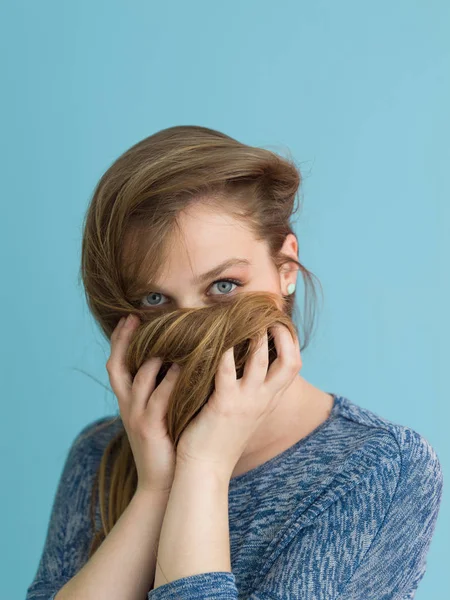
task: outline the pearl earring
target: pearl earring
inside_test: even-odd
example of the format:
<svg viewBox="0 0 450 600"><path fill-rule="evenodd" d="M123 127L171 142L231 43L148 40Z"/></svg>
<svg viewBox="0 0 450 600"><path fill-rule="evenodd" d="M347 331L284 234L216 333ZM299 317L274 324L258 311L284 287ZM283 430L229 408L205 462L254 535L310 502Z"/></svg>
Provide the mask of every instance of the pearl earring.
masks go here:
<svg viewBox="0 0 450 600"><path fill-rule="evenodd" d="M287 292L289 296L291 294L295 291L296 284L294 283L290 283L287 288Z"/></svg>

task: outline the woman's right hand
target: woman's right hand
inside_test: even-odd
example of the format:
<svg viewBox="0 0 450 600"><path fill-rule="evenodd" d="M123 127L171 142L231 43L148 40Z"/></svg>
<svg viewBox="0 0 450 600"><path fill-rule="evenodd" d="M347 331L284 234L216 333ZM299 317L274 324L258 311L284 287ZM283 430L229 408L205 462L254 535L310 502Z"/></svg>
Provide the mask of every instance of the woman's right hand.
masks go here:
<svg viewBox="0 0 450 600"><path fill-rule="evenodd" d="M169 493L172 486L175 471L176 451L167 431L166 418L169 398L179 373L173 364L155 390L155 382L163 360L154 357L144 362L133 380L125 364L126 353L132 334L140 321L138 315L131 315L128 320L121 319L111 335L111 353L106 366L112 388L118 399L120 412L133 454L138 474L137 490Z"/></svg>

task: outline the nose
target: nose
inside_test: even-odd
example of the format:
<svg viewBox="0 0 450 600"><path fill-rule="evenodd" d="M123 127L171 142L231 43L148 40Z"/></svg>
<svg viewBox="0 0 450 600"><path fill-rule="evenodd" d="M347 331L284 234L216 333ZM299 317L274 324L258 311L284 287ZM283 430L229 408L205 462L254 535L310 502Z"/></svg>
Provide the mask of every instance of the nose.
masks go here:
<svg viewBox="0 0 450 600"><path fill-rule="evenodd" d="M207 304L195 298L189 298L187 299L183 299L176 303L177 308L180 309L198 309L207 306Z"/></svg>

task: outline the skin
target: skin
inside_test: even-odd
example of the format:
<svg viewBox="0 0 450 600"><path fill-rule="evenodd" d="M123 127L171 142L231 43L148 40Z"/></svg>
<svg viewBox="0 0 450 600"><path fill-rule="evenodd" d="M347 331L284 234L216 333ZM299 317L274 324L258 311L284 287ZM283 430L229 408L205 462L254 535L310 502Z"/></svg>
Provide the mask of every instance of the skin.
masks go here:
<svg viewBox="0 0 450 600"><path fill-rule="evenodd" d="M227 294L231 295L244 291L271 291L286 296L289 283L296 283L298 271L289 264L280 273L272 262L265 242L257 241L243 223L225 212L221 212L202 203L190 206L178 216L182 237L175 235L165 270L157 287L153 286L151 293L162 294L155 297L146 297L143 301L145 306L155 309L157 305L171 303L174 308L203 307L214 301L214 296ZM281 394L277 405L253 433L232 472L231 477L242 474L274 457L307 435L329 417L334 399L331 395L314 386L298 373L290 385ZM233 266L224 271L215 280L224 277L240 280L244 284L241 288L234 284L212 283L193 285L192 279L214 267L225 260L234 257L242 257L251 261L252 266ZM297 237L289 233L281 250L298 260Z"/></svg>
<svg viewBox="0 0 450 600"><path fill-rule="evenodd" d="M129 580L135 581L137 598L153 583L153 589L182 577L218 571L231 572L228 512L229 480L254 468L287 449L318 426L329 416L333 398L307 382L299 373L302 366L299 343L283 326L271 327L278 357L268 369L268 340L266 335L246 361L243 377L237 381L232 347L222 356L215 378L215 390L204 407L183 432L175 452L164 423L168 400L179 373L172 366L156 390L155 381L161 362L160 358L153 358L142 365L133 381L127 370L125 360L128 344L139 319L130 314L128 320L121 319L111 337L111 354L106 366L133 453L138 473L138 487L129 508L129 518L120 525L123 531L107 538L100 551L108 544L141 548L139 563L131 563L121 586L129 590ZM266 290L285 295L288 284L296 281L297 269L278 272L270 259L265 243L255 240L245 225L224 212L197 202L179 215L180 233L172 240L165 272L142 300L143 308L148 301L154 311L161 304L171 303L175 307L200 307L215 300L214 295ZM234 256L251 260L251 266L230 266L202 284L195 284L193 279ZM102 551L103 560L89 561L88 588L95 578L102 579L111 560L111 546ZM294 235L288 235L282 248L285 253L297 259L297 241ZM145 552L145 548L153 549L158 538L156 573L154 553ZM241 286L222 281L225 277L240 280ZM134 536L129 544L123 544L123 535ZM135 521L140 524L138 530L128 531ZM145 519L151 512L153 521L146 524ZM86 582L76 579L83 590ZM115 578L114 589L121 583Z"/></svg>
<svg viewBox="0 0 450 600"><path fill-rule="evenodd" d="M231 571L228 511L228 491L230 479L264 463L307 435L329 416L333 400L332 396L313 386L300 376L301 361L299 345L295 343L286 328L276 327L273 332L279 358L272 364L268 374L267 339L254 351L254 357L242 380L235 380L233 352L225 352L216 376L216 391L202 410L183 433L178 446L175 472L162 525L157 554L158 558L153 589L181 578L203 573ZM180 215L182 238L174 240L165 272L157 288L150 291L165 295L156 297L156 304L169 302L178 307L201 307L213 301L216 294L266 290L286 294L288 284L296 282L297 270L279 272L272 263L265 244L255 240L243 224L225 213L198 203ZM191 279L231 257L244 257L252 261L252 266L231 267L219 276L238 279L244 283L244 287L225 286L225 291L218 284L194 285ZM288 234L282 250L296 259L298 250L295 236Z"/></svg>

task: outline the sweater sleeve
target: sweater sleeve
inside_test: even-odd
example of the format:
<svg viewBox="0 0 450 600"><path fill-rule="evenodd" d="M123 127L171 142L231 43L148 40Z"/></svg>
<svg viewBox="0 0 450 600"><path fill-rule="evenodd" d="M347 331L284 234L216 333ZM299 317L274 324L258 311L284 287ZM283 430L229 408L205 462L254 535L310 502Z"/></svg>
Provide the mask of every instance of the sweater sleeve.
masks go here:
<svg viewBox="0 0 450 600"><path fill-rule="evenodd" d="M302 513L280 540L274 540L271 551L261 563L245 596L249 600L411 600L426 570L426 557L434 530L442 495L443 479L440 463L433 449L425 439L411 429L405 428L401 441L396 440L390 445L393 449L389 456L374 462L359 480L350 483L342 494L333 498L333 493L322 505L323 510L317 511L317 503L309 513ZM238 600L235 574L228 572L209 572L178 579L149 592L147 600Z"/></svg>
<svg viewBox="0 0 450 600"><path fill-rule="evenodd" d="M96 420L84 427L74 440L68 451L56 489L43 549L35 576L27 591L26 600L53 600L58 591L80 570L86 560L92 535L90 524L89 510L94 473L91 467L91 458L86 441L97 426L111 418L107 417Z"/></svg>
<svg viewBox="0 0 450 600"><path fill-rule="evenodd" d="M390 460L383 459L374 464L362 479L319 515L315 521L304 523L269 568L262 581L256 586L257 592L250 596L251 600L262 600L267 592L272 600L412 600L426 569L426 558L434 531L442 498L443 480L441 465L435 452L426 439L406 427L392 449Z"/></svg>
<svg viewBox="0 0 450 600"><path fill-rule="evenodd" d="M336 600L409 600L414 598L416 590L426 571L426 559L434 532L442 498L443 484L443 474L440 462L434 450L426 439L413 430L405 428L400 446L400 471L396 489L388 510L376 534L345 582L340 587Z"/></svg>

